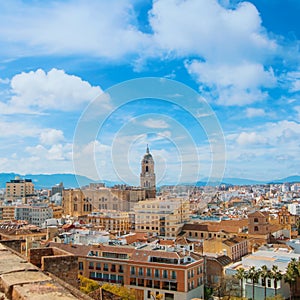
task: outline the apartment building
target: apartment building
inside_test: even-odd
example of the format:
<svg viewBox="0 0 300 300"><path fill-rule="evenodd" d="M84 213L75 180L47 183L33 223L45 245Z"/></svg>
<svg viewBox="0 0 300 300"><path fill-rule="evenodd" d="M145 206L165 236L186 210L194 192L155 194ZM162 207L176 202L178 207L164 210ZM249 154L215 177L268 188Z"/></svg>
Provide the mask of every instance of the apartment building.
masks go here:
<svg viewBox="0 0 300 300"><path fill-rule="evenodd" d="M0 220L7 221L11 221L15 219L15 214L14 216L15 210L15 205L4 205L0 206Z"/></svg>
<svg viewBox="0 0 300 300"><path fill-rule="evenodd" d="M224 239L219 239L215 238L209 239L203 241L203 252L206 253L214 253L220 255L225 255L229 257L232 261L236 261L240 259L244 256L248 254L248 241L249 240L238 237L230 237L232 238Z"/></svg>
<svg viewBox="0 0 300 300"><path fill-rule="evenodd" d="M24 220L33 225L40 226L48 219L52 218L53 216L53 212L52 208L47 206L48 205L37 205L33 206L27 205L22 205L18 206L15 206L15 210L14 215L15 220Z"/></svg>
<svg viewBox="0 0 300 300"><path fill-rule="evenodd" d="M137 299L144 300L148 300L153 299L151 295L162 295L164 300L190 300L194 298L204 298L203 275L203 260L200 255L182 248L163 246L155 244L142 244L138 247L126 246L114 246L101 244L94 247L76 245L76 248L66 244L51 243L51 246L59 248L78 256L78 260L79 274L97 281L123 285L135 291Z"/></svg>
<svg viewBox="0 0 300 300"><path fill-rule="evenodd" d="M158 235L162 236L171 237L176 237L183 225L185 223L189 220L190 210L189 201L181 199L173 199L157 198L157 199L141 201L137 203L134 207L135 219L135 230L138 232L147 232Z"/></svg>
<svg viewBox="0 0 300 300"><path fill-rule="evenodd" d="M91 225L99 230L105 230L111 232L117 232L122 234L130 231L131 227L131 219L128 212L108 211L103 211L101 212L91 212L93 213L86 215L88 216L79 217L79 220L82 220L83 222L91 224Z"/></svg>
<svg viewBox="0 0 300 300"><path fill-rule="evenodd" d="M23 199L25 203L26 202L26 198L33 195L34 193L34 185L31 179L20 179L20 177L16 176L15 179L11 180L8 182L6 182L6 199L10 200L19 199Z"/></svg>

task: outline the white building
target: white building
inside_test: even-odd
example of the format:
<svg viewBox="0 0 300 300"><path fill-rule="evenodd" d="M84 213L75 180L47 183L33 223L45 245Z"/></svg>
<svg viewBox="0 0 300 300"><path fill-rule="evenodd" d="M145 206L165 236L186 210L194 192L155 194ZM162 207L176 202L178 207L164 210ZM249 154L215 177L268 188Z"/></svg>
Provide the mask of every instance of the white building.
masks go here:
<svg viewBox="0 0 300 300"><path fill-rule="evenodd" d="M15 219L18 220L23 220L27 221L31 224L42 227L43 223L48 219L51 219L53 216L53 209L45 205L38 205L34 206L26 205L15 206L15 213L14 211Z"/></svg>
<svg viewBox="0 0 300 300"><path fill-rule="evenodd" d="M296 215L300 215L300 204L298 203L290 203L292 204L288 204L288 210L291 214Z"/></svg>
<svg viewBox="0 0 300 300"><path fill-rule="evenodd" d="M244 268L247 272L253 265L256 269L260 269L264 265L266 265L268 269L272 269L273 266L276 265L281 273L284 274L289 263L294 257L297 261L300 257L300 254L297 254L284 248L283 249L279 249L267 250L260 250L242 258L242 261L232 264L225 268L225 274L230 275L236 274L239 268ZM281 294L285 300L290 297L290 289L288 284L283 279L277 282L277 294ZM255 299L264 299L264 293L265 287L262 282L262 278L260 278L255 286ZM243 287L244 297L248 298L252 298L252 283L251 279L246 279L248 280L243 280ZM275 288L274 279L268 277L266 284L266 293L267 297L274 296L275 294Z"/></svg>

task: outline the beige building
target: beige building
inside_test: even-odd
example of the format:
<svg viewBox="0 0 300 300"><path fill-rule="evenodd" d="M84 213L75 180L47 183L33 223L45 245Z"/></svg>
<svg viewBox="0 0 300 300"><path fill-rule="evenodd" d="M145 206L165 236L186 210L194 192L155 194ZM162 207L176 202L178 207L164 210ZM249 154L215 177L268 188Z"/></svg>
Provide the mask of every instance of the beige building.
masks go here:
<svg viewBox="0 0 300 300"><path fill-rule="evenodd" d="M248 241L247 239L243 239L239 237L230 237L232 238L224 239L215 238L203 240L203 252L209 254L207 253L212 253L220 255L225 255L231 258L232 261L236 261L240 259L244 256L248 254Z"/></svg>
<svg viewBox="0 0 300 300"><path fill-rule="evenodd" d="M4 221L11 221L15 219L15 206L6 206L2 205L4 206L0 206L0 219Z"/></svg>
<svg viewBox="0 0 300 300"><path fill-rule="evenodd" d="M171 237L176 237L185 222L189 220L190 209L188 200L178 199L171 199L157 198L157 199L141 201L137 203L134 207L135 219L135 230L138 232L143 232L148 233L148 232L162 236Z"/></svg>
<svg viewBox="0 0 300 300"><path fill-rule="evenodd" d="M10 200L19 199L23 199L25 203L26 202L26 198L33 195L34 193L34 184L33 184L31 179L20 179L17 175L17 177L9 182L6 182L6 199Z"/></svg>
<svg viewBox="0 0 300 300"><path fill-rule="evenodd" d="M121 233L127 233L130 231L131 227L131 222L130 217L128 212L109 211L105 212L103 211L101 212L93 212L90 214L86 216L85 216L78 218L86 223L92 224L94 228L96 228L100 230L104 230L112 232Z"/></svg>

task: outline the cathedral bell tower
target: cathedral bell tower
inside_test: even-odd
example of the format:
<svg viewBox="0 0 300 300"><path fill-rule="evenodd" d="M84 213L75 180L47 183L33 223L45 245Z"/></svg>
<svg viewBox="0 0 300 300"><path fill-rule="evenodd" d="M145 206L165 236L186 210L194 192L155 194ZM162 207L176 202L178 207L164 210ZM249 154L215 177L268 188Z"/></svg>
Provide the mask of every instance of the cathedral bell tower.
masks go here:
<svg viewBox="0 0 300 300"><path fill-rule="evenodd" d="M146 198L155 198L156 196L156 181L154 169L154 161L149 149L148 144L147 146L146 153L143 158L141 162L141 164L140 185L142 189L145 189L146 193Z"/></svg>

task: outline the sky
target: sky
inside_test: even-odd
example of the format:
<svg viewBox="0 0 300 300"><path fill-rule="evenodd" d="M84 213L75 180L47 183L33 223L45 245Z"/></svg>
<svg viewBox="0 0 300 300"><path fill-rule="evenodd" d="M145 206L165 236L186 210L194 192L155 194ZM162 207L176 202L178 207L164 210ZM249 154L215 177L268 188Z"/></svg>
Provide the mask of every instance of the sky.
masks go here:
<svg viewBox="0 0 300 300"><path fill-rule="evenodd" d="M121 181L131 185L139 185L140 163L148 144L154 159L158 185L228 177L261 180L272 180L300 174L300 108L299 95L300 87L299 22L300 4L299 0L122 0L114 1L98 0L84 1L0 0L0 172L12 172L23 174L76 173L97 180Z"/></svg>

